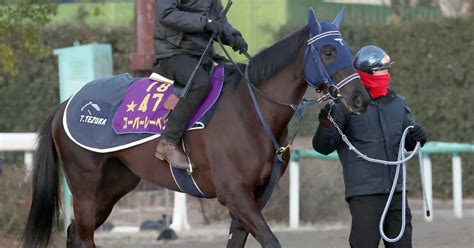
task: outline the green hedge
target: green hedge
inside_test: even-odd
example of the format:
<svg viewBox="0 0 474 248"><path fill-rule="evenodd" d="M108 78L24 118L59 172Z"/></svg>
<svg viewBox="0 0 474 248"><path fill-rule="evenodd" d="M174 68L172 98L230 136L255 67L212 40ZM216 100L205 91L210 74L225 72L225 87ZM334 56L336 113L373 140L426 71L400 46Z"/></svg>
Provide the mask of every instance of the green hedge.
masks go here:
<svg viewBox="0 0 474 248"><path fill-rule="evenodd" d="M352 3L351 4L317 0L300 0L296 1L292 0L286 0L289 20L295 23L304 25L307 21L307 15L301 13L307 13L309 5L315 9L318 19L325 20L332 20L343 7L345 8L345 12L344 19L349 23L359 25L385 25L391 20L395 20L392 15L394 11L392 7L387 5L376 5ZM416 20L427 20L434 21L442 18L442 14L438 8L404 6L399 8L399 11L402 16L401 20L405 22Z"/></svg>
<svg viewBox="0 0 474 248"><path fill-rule="evenodd" d="M474 30L474 19L454 19L437 22L416 22L404 24L378 27L364 27L344 26L342 31L345 38L355 51L363 45L374 44L383 47L396 62L392 70L393 82L391 86L396 92L406 97L419 123L426 127L429 139L435 141L474 143L474 131L473 106L471 96L474 92L474 66L471 60L474 53L474 36L467 30ZM52 55L44 59L33 58L25 54L20 59L22 66L20 75L14 78L0 77L0 132L31 132L35 131L53 106L58 103L58 85L57 58ZM49 46L55 48L71 46L77 40L84 44L92 42L111 43L113 48L114 72L116 74L129 71L128 53L134 49L134 31L126 28L80 27L71 25L54 27L45 29L44 34ZM434 197L449 197L452 189L451 176L450 155L433 156L434 184ZM463 155L463 178L464 194L474 196L474 155ZM311 108L306 114L301 136L312 136L317 125L317 108ZM277 36L296 30L295 25L288 24L282 28ZM411 165L410 182L416 182L417 173Z"/></svg>
<svg viewBox="0 0 474 248"><path fill-rule="evenodd" d="M474 65L472 61L474 52L474 35L470 30L474 30L474 18L444 20L437 22L415 22L406 24L377 27L343 26L342 32L345 39L351 46L354 52L364 45L373 44L384 48L396 62L391 70L392 78L391 88L401 95L405 96L416 117L416 121L426 128L429 140L436 141L474 143L474 105L472 99L474 92ZM433 169L434 197L450 197L452 192L451 155L437 155L432 157ZM463 190L465 195L474 196L474 154L463 154L462 158L463 164ZM301 135L306 136L313 135L317 122L317 110L312 109L307 112ZM409 176L414 188L419 187L417 168L413 162L410 167ZM289 25L280 30L283 34L288 30L294 30L293 26ZM418 193L417 189L411 192Z"/></svg>
<svg viewBox="0 0 474 248"><path fill-rule="evenodd" d="M466 30L474 30L474 18L460 19L446 20L434 23L428 22L417 22L409 24L385 26L381 27L343 27L342 32L345 39L351 46L354 52L364 45L373 44L384 48L395 62L391 70L392 78L391 88L401 95L405 96L415 115L418 122L427 127L429 139L450 142L461 142L474 143L474 129L473 106L471 96L474 92L474 65L472 61L474 50L474 35ZM314 131L310 125L306 125L301 134L310 135ZM283 27L282 33L295 28L290 25Z"/></svg>
<svg viewBox="0 0 474 248"><path fill-rule="evenodd" d="M36 58L26 53L19 53L20 74L15 77L0 77L0 132L31 132L35 131L47 116L51 108L59 103L58 84L59 86L57 57L51 54L48 58ZM113 48L114 73L117 74L129 71L128 55L133 47L134 41L133 30L121 28L114 29L82 27L71 25L46 28L43 33L44 39L49 47L54 48L59 48L72 46L75 41L85 44L93 42L104 43L110 43ZM0 71L0 75L5 74Z"/></svg>

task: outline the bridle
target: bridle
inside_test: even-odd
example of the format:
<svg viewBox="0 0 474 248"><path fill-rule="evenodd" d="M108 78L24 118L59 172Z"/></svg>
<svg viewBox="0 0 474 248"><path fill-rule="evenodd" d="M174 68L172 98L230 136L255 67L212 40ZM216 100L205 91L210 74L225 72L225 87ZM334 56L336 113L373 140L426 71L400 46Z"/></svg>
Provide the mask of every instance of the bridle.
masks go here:
<svg viewBox="0 0 474 248"><path fill-rule="evenodd" d="M320 55L320 48L327 44L318 44L320 40L330 37L334 40L338 40L342 45L344 45L342 37L338 30L333 30L329 31L326 31L312 37L307 41L307 45L305 53L304 64L305 69L309 58L313 59L315 67L317 67L317 72L312 73L318 73L320 79L312 77L312 79L308 78L312 76L305 77L308 84L315 88L320 89L327 85L327 93L318 99L318 102L329 100L339 101L351 112L355 114L359 114L351 108L340 92L344 86L356 79L360 79L359 74L354 72L336 83L332 78L337 70L343 69L332 66L330 73L322 61ZM338 58L330 65L337 65ZM352 65L352 61L350 58L350 65L346 61L346 66Z"/></svg>
<svg viewBox="0 0 474 248"><path fill-rule="evenodd" d="M306 65L308 58L313 58L315 61L321 77L322 77L322 81L318 84L318 82L310 82L307 78L306 80L308 84L315 88L320 88L324 85L329 85L329 89L334 88L333 94L330 90L327 97L334 99L339 98L338 93L340 96L340 89L353 80L357 78L360 78L359 74L355 73L347 76L337 83L334 82L330 74L321 59L319 50L322 45L316 46L311 44L316 43L321 39L332 36L340 37L340 41L342 44L342 37L339 31L334 30L332 31L327 31L314 36L307 41L307 45L305 54L304 63ZM309 54L312 57L308 57ZM352 60L350 63L352 64Z"/></svg>

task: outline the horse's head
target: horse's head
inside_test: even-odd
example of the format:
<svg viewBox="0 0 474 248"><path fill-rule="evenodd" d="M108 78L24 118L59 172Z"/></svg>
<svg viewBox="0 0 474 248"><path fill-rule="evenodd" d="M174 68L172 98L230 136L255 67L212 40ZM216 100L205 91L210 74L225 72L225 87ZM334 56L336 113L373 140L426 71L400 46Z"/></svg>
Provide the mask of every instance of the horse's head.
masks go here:
<svg viewBox="0 0 474 248"><path fill-rule="evenodd" d="M310 8L308 15L309 39L307 43L304 60L304 75L305 79L309 85L325 92L326 96L340 102L347 107L347 109L353 113L359 113L365 110L370 98L353 66L351 49L343 39L339 31L339 27L342 21L344 13L343 8L331 23L323 21L319 22L316 17L314 10Z"/></svg>

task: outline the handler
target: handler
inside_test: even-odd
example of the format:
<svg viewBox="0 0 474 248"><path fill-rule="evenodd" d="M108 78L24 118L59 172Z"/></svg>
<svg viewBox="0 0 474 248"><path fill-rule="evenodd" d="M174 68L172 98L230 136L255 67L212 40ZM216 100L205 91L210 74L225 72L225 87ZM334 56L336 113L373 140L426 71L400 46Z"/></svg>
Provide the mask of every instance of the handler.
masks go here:
<svg viewBox="0 0 474 248"><path fill-rule="evenodd" d="M157 0L156 7L156 15L154 35L154 45L157 62L154 71L173 80L179 84L186 84L198 62L200 57L204 52L211 35L215 33L219 36L224 44L232 47L234 51L247 52L247 44L240 33L228 23L227 18L221 15L224 10L220 0L190 0L186 1L170 0ZM187 97L180 100L168 118L167 124L157 146L155 156L159 159L168 161L172 166L183 169L188 168L188 159L179 144L184 133L189 119L197 107L210 91L210 78L209 74L212 67L212 59L216 54L211 45L207 50L206 56L196 72Z"/></svg>
<svg viewBox="0 0 474 248"><path fill-rule="evenodd" d="M388 70L393 63L387 53L379 47L370 45L362 48L357 52L354 58L354 66L361 77L362 82L372 98L366 112L359 115L353 115L347 114L344 108L337 104L333 105L331 115L338 126L357 149L369 157L383 160L396 161L400 142L403 131L409 126L415 126L410 129L405 141L405 148L409 151L414 149L417 141L424 145L427 139L424 129L414 121L413 115L404 98L396 94L393 90L389 89L391 78ZM396 169L396 165L382 165L369 162L357 156L342 140L339 133L327 117L331 107L328 103L319 113L319 125L313 140L313 146L316 151L326 155L336 150L343 168L346 201L348 202L352 219L351 230L349 240L350 246L356 248L378 248L381 237L378 226L384 207L389 195ZM384 230L388 237L397 236L401 226L402 182L400 176L385 222ZM408 248L412 247L412 236L411 213L407 202L405 231L401 239L394 243L384 241L385 247L393 247Z"/></svg>

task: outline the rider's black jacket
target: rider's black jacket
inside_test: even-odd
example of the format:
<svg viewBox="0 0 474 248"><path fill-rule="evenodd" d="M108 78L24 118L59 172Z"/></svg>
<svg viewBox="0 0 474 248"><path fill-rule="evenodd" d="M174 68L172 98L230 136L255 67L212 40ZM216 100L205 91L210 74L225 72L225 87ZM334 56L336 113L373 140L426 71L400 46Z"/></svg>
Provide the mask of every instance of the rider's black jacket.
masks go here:
<svg viewBox="0 0 474 248"><path fill-rule="evenodd" d="M390 90L386 95L370 102L366 112L359 115L351 115L347 114L342 129L344 133L355 147L364 154L372 158L394 161L397 160L400 140L403 132L406 127L415 124L411 111L403 97L397 95ZM325 127L320 124L313 139L313 146L315 150L323 154L328 154L337 149L338 156L343 167L346 199L353 196L385 193L389 193L391 188L396 169L396 165L384 165L368 162L361 158L354 152L349 150L347 145L343 142L337 130L333 127ZM405 144L407 150L413 150L415 146L408 134ZM402 191L401 182L402 174L400 174L397 184L397 192ZM335 104L332 111L342 111L341 106Z"/></svg>
<svg viewBox="0 0 474 248"><path fill-rule="evenodd" d="M223 7L220 0L157 0L154 36L154 46L156 59L160 59L170 57L176 54L183 53L200 56L203 52L208 41L210 39L211 33L205 31L205 26L209 19L214 20L220 17ZM240 33L230 25L225 17L223 19L225 32L221 35L224 44L226 39L222 35L231 35ZM214 57L215 53L212 46L208 49L209 56Z"/></svg>

